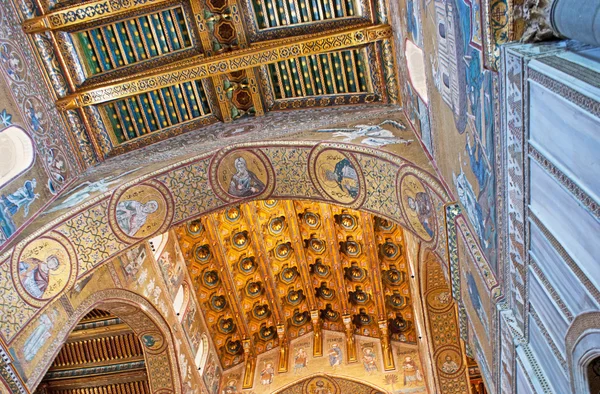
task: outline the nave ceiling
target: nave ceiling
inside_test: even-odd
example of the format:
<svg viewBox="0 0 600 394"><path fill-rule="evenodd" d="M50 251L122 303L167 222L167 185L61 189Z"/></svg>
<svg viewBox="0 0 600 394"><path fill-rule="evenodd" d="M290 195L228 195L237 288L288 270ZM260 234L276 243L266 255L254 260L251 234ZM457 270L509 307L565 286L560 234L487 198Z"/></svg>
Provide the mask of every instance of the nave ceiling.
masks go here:
<svg viewBox="0 0 600 394"><path fill-rule="evenodd" d="M36 16L23 22L23 29L34 36L48 50L40 53L57 106L73 134L70 139L78 146L79 160L84 168L112 156L133 150L181 133L219 122L228 122L248 116L260 116L269 111L363 104L398 103L398 92L391 31L383 2L374 0L341 1L333 0L236 1L232 0L180 1L153 0L131 3L126 1L54 2L32 11Z"/></svg>

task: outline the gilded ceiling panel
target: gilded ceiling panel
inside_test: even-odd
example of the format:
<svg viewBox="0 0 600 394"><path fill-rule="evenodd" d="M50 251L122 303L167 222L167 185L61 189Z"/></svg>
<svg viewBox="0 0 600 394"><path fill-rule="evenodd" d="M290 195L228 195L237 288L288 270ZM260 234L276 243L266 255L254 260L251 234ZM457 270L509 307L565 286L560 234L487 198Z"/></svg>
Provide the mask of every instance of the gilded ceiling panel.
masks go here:
<svg viewBox="0 0 600 394"><path fill-rule="evenodd" d="M399 342L416 343L415 327L401 227L386 220L353 210L323 203L282 200L262 200L231 207L194 220L178 227L176 231L196 293L225 369L240 363L249 355L244 353L244 343L251 345L250 354L254 357L313 331L324 329L378 338L382 335L381 324L390 329L383 334Z"/></svg>

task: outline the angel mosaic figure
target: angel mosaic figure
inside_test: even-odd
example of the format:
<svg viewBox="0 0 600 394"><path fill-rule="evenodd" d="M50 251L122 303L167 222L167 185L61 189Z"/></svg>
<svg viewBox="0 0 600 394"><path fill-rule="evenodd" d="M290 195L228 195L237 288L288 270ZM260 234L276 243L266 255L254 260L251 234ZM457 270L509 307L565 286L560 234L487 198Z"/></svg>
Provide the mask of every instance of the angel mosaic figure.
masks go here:
<svg viewBox="0 0 600 394"><path fill-rule="evenodd" d="M361 143L378 148L392 144L402 144L407 146L411 144L414 140L407 140L400 137L396 137L392 131L381 128L385 125L389 125L397 129L403 130L406 127L395 121L387 120L377 125L358 125L346 128L326 129L317 130L321 132L333 133L333 137L337 138L341 137L343 142L349 142L362 137Z"/></svg>
<svg viewBox="0 0 600 394"><path fill-rule="evenodd" d="M248 169L246 161L242 156L235 159L234 164L237 171L232 177L229 185L228 193L237 197L247 197L261 193L265 187L264 183L250 170Z"/></svg>
<svg viewBox="0 0 600 394"><path fill-rule="evenodd" d="M159 206L157 200L151 200L145 203L133 200L127 200L117 203L116 216L117 222L122 231L126 233L129 236L134 236L146 222L149 215L157 211Z"/></svg>
<svg viewBox="0 0 600 394"><path fill-rule="evenodd" d="M411 356L406 356L402 366L402 368L404 371L404 386L411 385L414 383L418 384L418 382L422 381L423 377L417 365Z"/></svg>
<svg viewBox="0 0 600 394"><path fill-rule="evenodd" d="M40 195L34 192L37 184L36 178L24 182L23 186L11 194L5 195L4 194L0 196L0 209L1 207L6 215L14 216L23 206L23 217L27 217L29 213L29 207Z"/></svg>

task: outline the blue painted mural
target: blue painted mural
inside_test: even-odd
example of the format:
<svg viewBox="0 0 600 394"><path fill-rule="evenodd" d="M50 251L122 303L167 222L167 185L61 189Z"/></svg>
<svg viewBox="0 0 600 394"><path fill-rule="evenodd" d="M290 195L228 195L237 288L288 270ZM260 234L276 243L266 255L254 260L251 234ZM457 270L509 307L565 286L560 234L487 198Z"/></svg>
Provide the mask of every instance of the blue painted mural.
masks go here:
<svg viewBox="0 0 600 394"><path fill-rule="evenodd" d="M495 159L494 136L495 131L494 104L493 98L497 75L483 68L481 7L480 0L424 0L424 5L427 9L430 39L434 46L431 69L434 84L444 103L451 109L455 127L451 127L442 119L436 119L435 128L436 134L432 136L435 150L443 174L454 187L455 193L480 241L481 245L492 268L497 273L496 246L497 242L496 213ZM448 157L458 157L458 162L448 162Z"/></svg>

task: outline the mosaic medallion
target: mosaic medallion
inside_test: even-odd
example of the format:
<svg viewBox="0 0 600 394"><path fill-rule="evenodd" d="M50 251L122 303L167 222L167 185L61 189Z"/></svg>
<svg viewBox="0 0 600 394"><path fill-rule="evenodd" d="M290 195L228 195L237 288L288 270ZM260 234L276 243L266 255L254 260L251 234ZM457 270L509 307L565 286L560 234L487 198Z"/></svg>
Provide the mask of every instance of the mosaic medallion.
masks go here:
<svg viewBox="0 0 600 394"><path fill-rule="evenodd" d="M58 233L49 233L48 235L38 238L22 247L15 248L12 265L12 275L15 285L23 299L33 306L42 306L47 301L56 297L66 289L70 289L76 280L78 267L75 252L68 240Z"/></svg>
<svg viewBox="0 0 600 394"><path fill-rule="evenodd" d="M452 348L445 348L437 354L436 359L437 368L442 374L447 375L454 375L462 370L462 364L461 360L462 360L460 352Z"/></svg>
<svg viewBox="0 0 600 394"><path fill-rule="evenodd" d="M360 207L365 197L364 188L365 182L359 165L355 158L351 154L330 148L319 146L311 154L309 161L309 172L312 180L322 195L340 204L355 208Z"/></svg>
<svg viewBox="0 0 600 394"><path fill-rule="evenodd" d="M400 193L399 199L403 208L405 214L415 234L419 236L423 241L429 242L433 240L435 236L435 230L436 226L435 213L431 197L422 182L415 176L411 174L407 174L401 178L399 187Z"/></svg>
<svg viewBox="0 0 600 394"><path fill-rule="evenodd" d="M170 227L174 212L174 204L171 195L168 190L162 183L150 180L138 185L133 186L117 191L111 199L109 210L109 222L117 237L126 242L132 243L144 238L166 231Z"/></svg>
<svg viewBox="0 0 600 394"><path fill-rule="evenodd" d="M259 198L268 196L273 188L273 182L274 176L273 171L267 159L260 151L235 150L222 154L218 154L211 165L211 181L215 187L214 188L219 197L226 201L233 201L246 198Z"/></svg>

